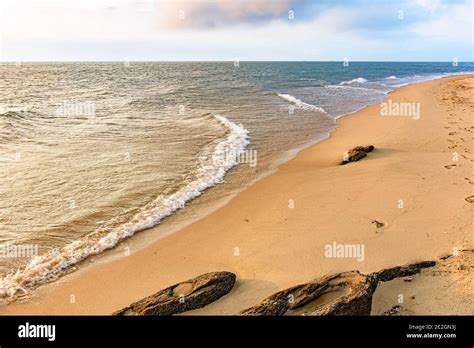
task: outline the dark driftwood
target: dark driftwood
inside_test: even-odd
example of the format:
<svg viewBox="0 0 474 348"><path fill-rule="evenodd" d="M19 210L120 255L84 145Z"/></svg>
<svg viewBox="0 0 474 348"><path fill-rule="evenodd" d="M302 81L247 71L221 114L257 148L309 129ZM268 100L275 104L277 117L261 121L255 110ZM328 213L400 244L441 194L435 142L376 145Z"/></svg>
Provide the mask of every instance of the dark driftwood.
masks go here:
<svg viewBox="0 0 474 348"><path fill-rule="evenodd" d="M377 277L378 280L384 282L392 280L396 278L410 276L420 272L421 269L426 268L432 267L436 265L436 261L424 261L420 262L414 263L402 266L399 266L382 270L372 274Z"/></svg>
<svg viewBox="0 0 474 348"><path fill-rule="evenodd" d="M421 269L434 266L436 261L423 261L402 266L386 269L367 275L362 274L357 271L346 272L319 278L311 282L293 287L276 293L264 300L259 304L245 310L239 314L243 315L312 315L316 316L333 315L370 315L371 310L372 298L379 281L388 281L395 278L409 276L418 273Z"/></svg>
<svg viewBox="0 0 474 348"><path fill-rule="evenodd" d="M347 159L346 157L341 163L341 165L347 164L347 163L359 161L361 159L367 156L367 152L368 153L374 150L374 146L373 145L370 145L366 146L358 146L348 151Z"/></svg>
<svg viewBox="0 0 474 348"><path fill-rule="evenodd" d="M338 315L370 315L373 294L377 287L379 281L385 282L400 277L410 276L420 272L424 268L435 266L436 261L423 261L385 269L367 275L361 274L358 270L328 275L307 283L295 286L272 295L257 305L242 311L240 315L271 315L275 316L288 315L311 315L315 316ZM172 315L203 307L230 292L234 285L236 278L235 274L228 272L211 272L174 285L158 292L114 313L114 315ZM386 313L392 315L396 312L396 308L392 312Z"/></svg>
<svg viewBox="0 0 474 348"><path fill-rule="evenodd" d="M203 307L215 301L231 291L235 283L236 278L235 274L228 272L212 272L197 277L174 285L136 302L112 314L117 315L148 315L163 316L176 314Z"/></svg>
<svg viewBox="0 0 474 348"><path fill-rule="evenodd" d="M371 299L377 283L376 278L363 275L356 271L351 271L322 277L311 282L293 287L276 293L265 300L260 304L245 310L239 313L245 315L297 315L301 314L310 315L370 315Z"/></svg>

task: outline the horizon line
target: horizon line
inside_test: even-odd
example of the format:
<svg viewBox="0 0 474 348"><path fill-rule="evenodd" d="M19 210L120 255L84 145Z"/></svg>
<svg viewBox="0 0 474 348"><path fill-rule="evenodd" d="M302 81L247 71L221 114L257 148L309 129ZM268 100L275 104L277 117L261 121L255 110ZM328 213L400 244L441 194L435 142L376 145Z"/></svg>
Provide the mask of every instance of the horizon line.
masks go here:
<svg viewBox="0 0 474 348"><path fill-rule="evenodd" d="M0 64L32 63L124 63L128 62L141 63L157 63L161 62L166 63L166 62L175 63L185 62L194 63L234 63L232 62L256 63L260 62L273 63L344 63L344 60L241 60L237 59L231 60L135 60L126 59L122 60L36 60L38 61L29 60L0 61ZM445 61L437 60L349 60L348 63L423 63L453 63L452 60ZM474 63L474 59L470 61L459 61L456 63Z"/></svg>

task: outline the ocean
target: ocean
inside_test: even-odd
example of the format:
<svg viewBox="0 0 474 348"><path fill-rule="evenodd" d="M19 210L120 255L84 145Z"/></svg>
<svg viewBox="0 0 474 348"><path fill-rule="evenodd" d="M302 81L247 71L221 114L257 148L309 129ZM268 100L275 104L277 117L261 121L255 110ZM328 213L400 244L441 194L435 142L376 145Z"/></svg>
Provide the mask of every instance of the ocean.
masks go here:
<svg viewBox="0 0 474 348"><path fill-rule="evenodd" d="M371 104L380 103L390 91L407 84L467 72L474 72L474 63L454 63L326 62L106 62L100 63L29 63L0 65L0 296L6 301L27 294L38 285L55 279L78 266L81 262L112 248L135 234L159 224L163 234L176 217L186 218L186 211L199 215L201 210L273 170L277 164L299 149L326 138L336 128L335 119Z"/></svg>

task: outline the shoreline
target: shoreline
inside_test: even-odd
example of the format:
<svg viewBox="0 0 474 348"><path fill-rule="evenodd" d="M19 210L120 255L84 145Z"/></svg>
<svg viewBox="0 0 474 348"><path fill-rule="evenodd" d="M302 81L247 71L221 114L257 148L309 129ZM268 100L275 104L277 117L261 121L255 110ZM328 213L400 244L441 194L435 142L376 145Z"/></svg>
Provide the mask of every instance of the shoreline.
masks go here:
<svg viewBox="0 0 474 348"><path fill-rule="evenodd" d="M391 135L392 144L383 137L404 128L411 136L397 135L420 146L415 138L428 129L429 135L437 136L446 120L439 118L420 126L415 123L417 132L409 131L411 119L398 117L385 119L376 114L378 103L336 119L337 128L324 139L304 147L287 161L227 199L225 203L176 232L165 236L124 258L83 266L76 272L38 288L27 303L16 302L0 308L0 314L108 314L136 300L175 283L209 271L226 270L237 273L238 282L232 294L194 313L201 314L231 314L257 302L276 290L303 282L330 271L357 268L368 271L392 265L418 255L420 244L427 242L419 236L412 246L404 246L394 235L386 236L394 229L410 240L406 224L398 227L396 220L404 218L393 207L381 209L385 215L381 219L388 225L377 237L366 208L354 207L345 201L339 207L336 195L347 201L357 201L357 194L365 194L347 183L347 178L361 182L370 190L367 179L381 174L400 173L407 175L406 179L395 176L392 181L407 185L425 195L430 195L425 186L415 182L415 173L399 171L400 160L412 166L416 173L421 169L416 161L440 150L428 146L427 153L414 154L414 158L405 158L406 153L415 152L413 148L406 149ZM426 96L434 87L454 81L473 78L473 74L442 78L404 86L389 93L386 98L410 99L412 93L433 114L444 115L444 111L431 105L436 99L433 95ZM321 246L337 239L349 242L363 242L375 256L367 262L358 263L353 260L324 260ZM336 166L343 152L357 145L367 145L373 143L377 150L360 162L346 166ZM379 196L385 190L391 191L393 202L397 201L397 190L390 186L384 187L381 176L377 182L377 192L366 197L372 210L378 210L386 201ZM388 242L404 247L409 251L398 258L391 251L384 255L375 249L386 246ZM436 252L441 253L463 240L459 232L446 239ZM426 171L431 173L430 182L435 183L439 174L450 170L444 169L439 173L425 163ZM331 220L338 218L335 213L345 214L346 220L336 224ZM326 229L322 236L315 237L312 231L319 228ZM404 188L400 190L414 201L413 193ZM350 230L355 226L359 227L362 237ZM78 300L73 304L68 300L72 293ZM419 228L424 224L416 220L411 222ZM360 215L367 217L368 225L360 219ZM287 207L290 200L294 201L294 208ZM419 122L425 122L425 110ZM325 217L313 217L315 211ZM429 208L440 209L440 203ZM124 284L124 273L130 281ZM468 214L463 213L461 219L469 218ZM425 257L435 253L424 251ZM335 186L329 191L324 185ZM313 211L313 201L318 208ZM428 143L434 139L427 137ZM150 260L158 266L150 265ZM447 207L450 212L455 208Z"/></svg>

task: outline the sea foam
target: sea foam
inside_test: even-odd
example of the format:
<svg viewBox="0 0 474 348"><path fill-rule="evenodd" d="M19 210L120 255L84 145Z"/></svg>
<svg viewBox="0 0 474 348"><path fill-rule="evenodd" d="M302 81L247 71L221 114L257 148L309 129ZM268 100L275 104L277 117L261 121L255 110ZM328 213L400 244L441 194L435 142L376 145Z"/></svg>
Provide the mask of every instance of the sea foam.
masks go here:
<svg viewBox="0 0 474 348"><path fill-rule="evenodd" d="M346 81L341 82L340 85L344 85L361 84L366 83L368 80L364 78L360 77L352 80Z"/></svg>
<svg viewBox="0 0 474 348"><path fill-rule="evenodd" d="M152 202L145 206L127 222L109 231L94 232L61 248L53 250L35 257L25 266L7 275L0 280L0 298L7 302L16 298L20 295L27 294L29 290L43 283L55 279L71 267L91 256L96 255L115 246L121 241L131 236L138 232L156 225L164 218L172 214L177 210L184 207L186 203L200 195L205 190L222 182L227 171L236 165L238 156L244 152L249 142L249 132L241 125L237 125L223 116L213 115L220 124L228 129L225 139L219 142L211 152L211 156L205 160L200 159L200 165L197 171L197 178L184 186L169 196L159 196ZM229 152L237 156L227 156Z"/></svg>
<svg viewBox="0 0 474 348"><path fill-rule="evenodd" d="M373 93L381 94L385 94L385 92L381 91L371 88L357 87L353 86L341 85L329 85L325 86L326 89L339 90L354 90L365 91Z"/></svg>
<svg viewBox="0 0 474 348"><path fill-rule="evenodd" d="M327 114L327 112L321 107L316 106L308 103L306 103L295 97L289 94L282 94L278 93L278 96L283 99L295 105L297 109L305 110L306 111L315 111Z"/></svg>

